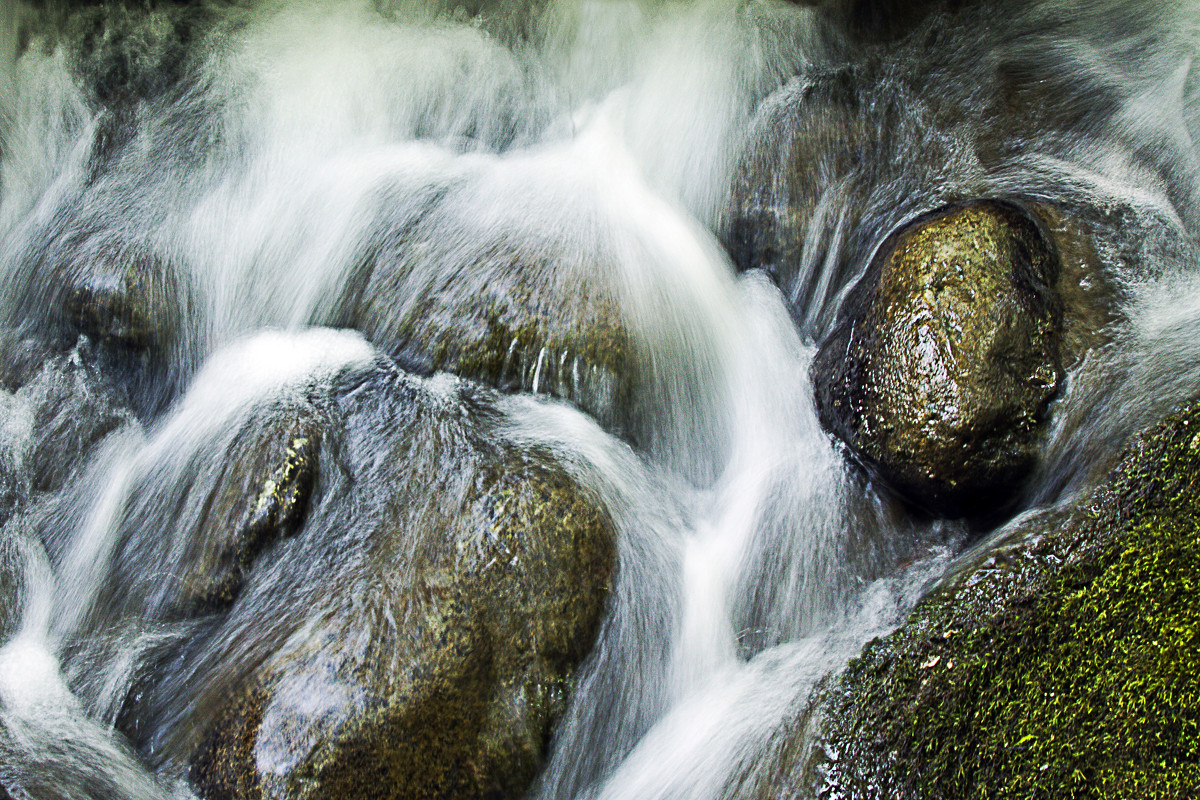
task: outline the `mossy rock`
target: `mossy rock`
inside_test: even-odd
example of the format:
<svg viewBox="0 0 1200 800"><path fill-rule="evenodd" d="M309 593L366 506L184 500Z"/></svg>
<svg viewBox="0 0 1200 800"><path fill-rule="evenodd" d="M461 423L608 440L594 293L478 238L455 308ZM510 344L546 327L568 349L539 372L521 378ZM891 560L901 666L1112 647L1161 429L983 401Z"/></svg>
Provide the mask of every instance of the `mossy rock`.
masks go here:
<svg viewBox="0 0 1200 800"><path fill-rule="evenodd" d="M1014 524L947 578L914 611L899 631L870 645L822 695L824 763L815 771L796 770L790 785L845 798L1191 798L1200 788L1200 613L1194 601L1200 573L1200 403L1194 403L1135 440L1118 466L1100 485L1065 507Z"/></svg>
<svg viewBox="0 0 1200 800"><path fill-rule="evenodd" d="M154 473L165 482L193 480L202 496L179 504L177 489L147 484L137 527L145 528L163 508L203 506L201 546L170 566L173 599L143 604L146 624L192 614L188 637L172 640L143 665L118 722L155 768L183 772L200 798L518 798L525 792L547 754L553 727L570 698L574 671L590 650L599 628L616 565L615 529L606 511L549 450L507 439L495 392L445 375L423 381L382 364L341 376L333 389L308 392L318 423L316 436L291 412L248 418L227 466L198 482L186 469ZM265 495L275 533L254 558L227 558L224 543L250 541L240 533L260 520ZM93 638L137 613L134 603L94 625ZM315 441L308 458L298 458L297 437ZM138 568L166 555L151 543ZM302 484L308 497L306 514L297 510ZM222 591L232 571L239 591Z"/></svg>
<svg viewBox="0 0 1200 800"><path fill-rule="evenodd" d="M818 352L811 369L821 423L841 439L868 470L910 502L945 516L982 516L1005 508L1037 462L1042 425L1061 378L1059 351L1060 305L1053 290L1060 271L1058 255L1033 218L1019 207L1000 201L980 201L942 209L913 221L885 241L844 306L837 325Z"/></svg>

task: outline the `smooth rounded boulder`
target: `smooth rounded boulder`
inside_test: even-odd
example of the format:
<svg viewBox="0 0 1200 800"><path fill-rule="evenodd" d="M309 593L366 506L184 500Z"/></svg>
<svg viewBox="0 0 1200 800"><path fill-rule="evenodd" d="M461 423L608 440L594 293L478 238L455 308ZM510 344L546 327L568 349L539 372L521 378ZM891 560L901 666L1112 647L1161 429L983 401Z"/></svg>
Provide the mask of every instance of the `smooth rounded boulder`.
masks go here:
<svg viewBox="0 0 1200 800"><path fill-rule="evenodd" d="M194 442L187 418L172 421L148 444L120 518L115 573L83 630L67 670L93 661L88 645L152 626L158 643L148 648L136 668L116 723L154 768L184 775L199 798L518 798L526 791L548 753L551 734L571 695L575 672L597 637L616 567L616 529L604 506L557 452L509 432L513 407L535 414L539 408L450 376L416 379L379 357L331 376L299 382L231 413L211 441ZM170 580L131 581L122 574L130 564ZM174 425L184 436L178 445L169 437Z"/></svg>
<svg viewBox="0 0 1200 800"><path fill-rule="evenodd" d="M995 513L1009 505L1037 461L1043 424L1062 377L1058 346L1061 312L1053 289L1060 269L1057 254L1032 216L1011 202L987 200L946 207L915 220L885 240L840 311L835 328L820 347L811 369L820 420L869 472L914 505L947 517L975 517Z"/></svg>

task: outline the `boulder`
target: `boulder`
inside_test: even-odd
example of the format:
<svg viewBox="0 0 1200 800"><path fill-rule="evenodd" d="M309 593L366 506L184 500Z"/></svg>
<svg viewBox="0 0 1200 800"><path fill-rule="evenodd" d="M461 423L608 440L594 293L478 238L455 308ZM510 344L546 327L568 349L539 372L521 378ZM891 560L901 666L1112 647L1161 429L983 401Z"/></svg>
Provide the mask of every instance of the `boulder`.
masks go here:
<svg viewBox="0 0 1200 800"><path fill-rule="evenodd" d="M108 434L133 421L126 393L99 370L91 359L77 349L71 353L55 355L44 363L40 372L22 388L20 396L32 413L32 436L28 448L27 470L31 489L37 492L55 492L83 467L96 447Z"/></svg>
<svg viewBox="0 0 1200 800"><path fill-rule="evenodd" d="M231 421L232 430L221 431L210 440L188 451L186 440L177 444L185 453L162 453L161 461L140 465L118 523L119 532L113 558L113 573L95 611L96 624L112 624L129 615L175 621L224 611L236 600L257 558L274 543L293 535L302 527L317 474L320 447L327 422L318 408L301 397L262 403L249 410L242 421ZM147 563L163 565L162 571L145 570ZM164 518L164 508L173 510Z"/></svg>
<svg viewBox="0 0 1200 800"><path fill-rule="evenodd" d="M60 265L55 280L61 284L61 310L63 321L71 330L88 336L98 342L132 350L164 350L172 344L182 322L180 288L174 274L160 257L138 248L103 247L81 263Z"/></svg>
<svg viewBox="0 0 1200 800"><path fill-rule="evenodd" d="M499 238L464 249L458 242L474 238L449 214L436 214L409 234L397 249L378 254L365 286L349 311L348 322L405 367L422 374L445 371L507 391L540 393L566 400L589 412L609 430L627 433L637 369L631 335L620 312L616 295L588 273L603 271L551 246L543 251Z"/></svg>
<svg viewBox="0 0 1200 800"><path fill-rule="evenodd" d="M944 208L911 222L886 240L842 308L837 325L818 351L811 369L821 423L842 440L869 472L914 504L940 515L977 517L1005 509L1037 461L1043 424L1062 377L1058 347L1061 312L1053 289L1060 269L1057 254L1032 217L1018 206L1002 201L980 201Z"/></svg>
<svg viewBox="0 0 1200 800"><path fill-rule="evenodd" d="M571 695L573 675L597 635L615 568L615 530L607 512L550 451L505 437L503 415L494 392L445 375L422 381L381 363L343 375L332 389L309 390L304 401L314 412L297 417L294 406L255 412L241 424L219 473L197 477L187 469L152 472L160 481L143 486L122 529L130 542L167 509L209 509L181 524L165 521L172 546L148 545L137 567L144 574L174 574L167 598L144 591L93 621L92 628L112 630L124 619L178 621L188 632L145 660L117 722L155 767L182 771L200 798L497 798L522 796L546 756L553 727ZM177 480L196 485L197 497L178 503L189 490L170 487ZM146 569L148 558L171 565L164 571Z"/></svg>
<svg viewBox="0 0 1200 800"><path fill-rule="evenodd" d="M932 800L973 797L1025 798L1191 797L1200 785L1200 670L1196 644L1200 615L1193 600L1200 558L1200 403L1194 402L1135 439L1109 475L1064 507L1021 518L973 551L932 590L894 634L871 642L846 671L825 686L816 705L823 720L814 759L798 758L783 785L805 796L928 798Z"/></svg>
<svg viewBox="0 0 1200 800"><path fill-rule="evenodd" d="M903 121L882 104L883 119L872 118L878 107L865 105L859 77L850 69L812 78L794 79L765 100L754 118L732 180L729 221L722 237L738 271L762 269L783 291L804 332L818 338L824 333L826 310L835 295L852 279L853 258L869 245L860 186L870 183L877 164L887 162L880 149L886 132L894 129Z"/></svg>

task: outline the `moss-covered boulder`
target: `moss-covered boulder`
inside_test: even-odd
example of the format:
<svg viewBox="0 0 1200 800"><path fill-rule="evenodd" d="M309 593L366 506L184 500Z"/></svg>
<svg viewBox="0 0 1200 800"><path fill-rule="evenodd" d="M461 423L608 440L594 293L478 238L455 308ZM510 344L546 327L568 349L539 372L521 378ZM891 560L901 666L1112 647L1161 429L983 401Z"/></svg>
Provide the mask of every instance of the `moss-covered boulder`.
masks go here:
<svg viewBox="0 0 1200 800"><path fill-rule="evenodd" d="M791 782L843 798L1194 798L1200 783L1200 615L1194 598L1200 574L1200 403L1194 403L1137 439L1102 484L1063 508L1019 521L982 546L926 597L896 633L872 643L823 694L823 763L815 772L798 769Z"/></svg>
<svg viewBox="0 0 1200 800"><path fill-rule="evenodd" d="M334 387L307 391L317 431L294 414L250 414L221 473L198 480L187 468L147 473L200 485L199 496L179 502L188 492L147 484L130 531L143 529L165 508L204 508L189 537L196 546L147 547L138 567L184 552L171 566L172 597L140 604L150 613L136 624L177 619L190 633L150 655L133 684L118 723L155 766L184 773L200 798L519 798L547 754L553 726L569 700L574 672L598 634L616 564L615 529L603 506L550 451L510 437L495 393L446 375L422 381L379 363L341 376ZM136 601L92 624L107 630L137 615ZM275 533L258 542L258 521Z"/></svg>
<svg viewBox="0 0 1200 800"><path fill-rule="evenodd" d="M823 343L813 363L812 373L820 419L874 475L913 503L949 517L989 514L1008 503L1037 460L1041 427L1060 380L1059 346L1060 306L1052 289L1060 271L1058 256L1033 219L1017 206L995 200L948 207L913 221L883 243L864 276L846 302L833 333Z"/></svg>

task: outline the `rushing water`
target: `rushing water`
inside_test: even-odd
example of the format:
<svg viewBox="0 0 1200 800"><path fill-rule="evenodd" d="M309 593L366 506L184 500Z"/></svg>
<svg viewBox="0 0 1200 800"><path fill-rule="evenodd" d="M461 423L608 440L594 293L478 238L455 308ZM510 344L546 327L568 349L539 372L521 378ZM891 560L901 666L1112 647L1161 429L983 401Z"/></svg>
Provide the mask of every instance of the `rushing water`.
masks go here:
<svg viewBox="0 0 1200 800"><path fill-rule="evenodd" d="M1200 231L1196 4L1132 2L981 4L947 23L936 15L902 43L868 30L847 38L809 7L762 1L496 0L469 11L446 0L215 2L145 11L137 4L75 14L0 0L0 313L6 326L51 342L51 363L0 397L0 572L16 581L18 607L0 653L0 782L19 798L189 796L177 764L160 757L271 642L256 640L254 614L298 614L304 595L233 618L181 674L196 679L163 688L148 704L165 731L133 743L113 728L139 663L192 632L187 623L148 622L168 603L162 583L241 429L263 405L326 390L379 363L372 343L400 331L434 299L450 321L476 297L531 297L583 331L619 319L643 377L628 415L604 417L614 387L598 366L568 347L515 354L504 379L520 392L498 402L504 437L552 448L604 500L620 531L620 571L605 624L532 796L540 798L722 798L753 795L817 681L896 624L970 537L961 524L924 521L860 483L817 422L807 368L842 296L881 239L906 219L959 197L1018 196L1058 204L1074 213L1095 243L1090 281L1104 286L1105 315L1080 322L1090 338L1057 405L1043 465L1026 494L1029 505L1057 503L1108 461L1124 439L1200 387L1200 288L1191 241ZM813 217L796 235L801 272L789 297L758 271L737 274L726 250L730 188L739 158L811 136ZM110 351L63 321L79 275L122 258L149 265L162 330L153 360ZM852 86L850 121L815 115L781 127L751 122L764 100L782 106L834 71ZM46 437L87 430L100 442L74 463L41 465ZM853 166L833 179L838 131L863 131ZM405 261L403 275L364 278L362 264L383 254ZM529 256L518 271L484 258L499 251ZM1008 103L1016 83L1045 93ZM450 392L435 376L412 392Z"/></svg>

